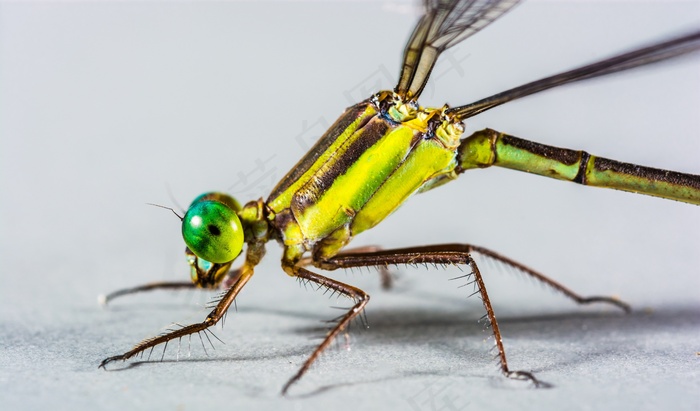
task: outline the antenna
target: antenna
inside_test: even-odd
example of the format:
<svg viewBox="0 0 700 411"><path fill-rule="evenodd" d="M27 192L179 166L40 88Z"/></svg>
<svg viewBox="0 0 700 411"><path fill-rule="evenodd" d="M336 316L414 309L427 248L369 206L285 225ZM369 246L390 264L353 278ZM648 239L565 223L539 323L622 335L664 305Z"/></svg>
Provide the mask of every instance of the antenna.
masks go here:
<svg viewBox="0 0 700 411"><path fill-rule="evenodd" d="M175 215L182 221L183 219L183 217L178 214L173 208L157 204L151 203L145 203L148 205L169 210Z"/></svg>

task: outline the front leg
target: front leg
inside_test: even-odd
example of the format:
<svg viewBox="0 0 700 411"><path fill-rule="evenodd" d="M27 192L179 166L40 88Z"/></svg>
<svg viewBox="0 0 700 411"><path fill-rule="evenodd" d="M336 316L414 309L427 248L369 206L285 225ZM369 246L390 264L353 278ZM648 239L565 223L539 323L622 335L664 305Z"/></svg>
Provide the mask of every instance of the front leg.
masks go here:
<svg viewBox="0 0 700 411"><path fill-rule="evenodd" d="M220 264L209 263L199 259L188 249L186 252L191 271L192 281L158 282L149 283L131 288L123 289L104 295L98 296L98 302L102 305L106 305L116 298L142 292L148 292L156 290L171 290L192 289L199 288L209 290L216 290L217 288L225 290L229 289L237 280L240 275L241 269L231 269L232 262Z"/></svg>
<svg viewBox="0 0 700 411"><path fill-rule="evenodd" d="M194 289L198 286L190 281L175 281L173 282L153 282L134 287L117 290L106 295L102 294L98 296L98 303L103 306L107 305L115 299L124 296L144 292L148 292L156 290L173 290Z"/></svg>
<svg viewBox="0 0 700 411"><path fill-rule="evenodd" d="M147 339L138 344L132 349L120 355L110 357L103 360L100 364L98 368L104 368L108 364L115 361L120 360L124 361L144 352L149 349L153 349L156 345L165 344L166 349L169 341L177 339L200 332L206 332L208 328L216 324L224 315L239 293L254 274L254 267L260 260L264 253L264 248L260 245L251 245L247 252L246 261L243 266L239 269L239 274L233 285L228 289L224 295L214 308L201 323L192 324L184 327L153 338Z"/></svg>
<svg viewBox="0 0 700 411"><path fill-rule="evenodd" d="M242 273L238 280L226 293L216 306L201 323L193 324L165 334L145 340L138 344L131 350L123 354L106 358L100 363L99 368L104 368L108 363L119 360L123 361L133 357L136 355L163 343L167 344L169 341L204 331L218 322L227 311L229 307L239 292L252 276L253 271Z"/></svg>

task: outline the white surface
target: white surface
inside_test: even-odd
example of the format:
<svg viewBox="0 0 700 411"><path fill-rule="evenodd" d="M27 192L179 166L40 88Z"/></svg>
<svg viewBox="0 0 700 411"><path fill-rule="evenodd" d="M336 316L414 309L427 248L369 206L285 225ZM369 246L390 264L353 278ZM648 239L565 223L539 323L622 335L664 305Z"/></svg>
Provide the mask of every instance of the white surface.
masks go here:
<svg viewBox="0 0 700 411"><path fill-rule="evenodd" d="M271 243L266 260L217 335L225 341L206 357L196 337L188 360L184 340L179 361L171 344L164 363L143 364L115 373L96 369L102 358L120 353L173 322L188 323L203 319L208 296L184 292L133 296L101 311L94 300L98 294L149 281L188 279L177 220L168 212L144 205L147 201L171 206L167 185L181 206L207 189L230 190L244 201L264 195L301 155L308 144L351 103L380 88L393 88L403 44L417 16L400 12L411 3L67 2L0 4L0 260L2 264L0 294L0 409L31 409L199 409L228 406L243 409L533 409L697 409L700 405L698 370L700 213L697 207L653 198L578 186L505 170L475 171L442 188L415 198L376 229L361 235L352 245L373 244L395 247L443 242L470 242L491 248L549 274L582 294L617 294L637 309L627 317L605 307L582 309L537 286L483 263L512 368L530 370L556 388L539 391L499 377L477 318L483 314L478 300L448 280L455 272L401 269L394 292L381 292L374 274L332 274L368 291L373 296L367 314L372 328L351 333L350 351L342 340L292 389L292 399L279 398L279 390L312 350L322 321L339 314L328 306L345 305L301 288L278 269L279 247ZM697 173L700 148L700 60L689 60L545 93L488 112L469 123L469 131L489 126L521 137L645 165ZM696 2L542 2L526 3L453 51L454 66L443 60L422 101L425 105L463 104L519 84L700 25L700 3ZM242 176L259 183L249 189Z"/></svg>

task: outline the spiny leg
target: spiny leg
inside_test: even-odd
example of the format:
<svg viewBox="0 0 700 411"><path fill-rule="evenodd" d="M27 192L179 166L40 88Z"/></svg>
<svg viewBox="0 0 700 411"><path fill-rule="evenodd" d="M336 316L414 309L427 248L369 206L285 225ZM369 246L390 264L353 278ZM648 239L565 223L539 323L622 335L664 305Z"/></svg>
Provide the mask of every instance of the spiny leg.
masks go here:
<svg viewBox="0 0 700 411"><path fill-rule="evenodd" d="M621 309L627 313L631 312L631 307L626 303L614 297L604 296L592 296L586 297L582 296L554 280L528 267L509 258L499 254L491 250L477 246L456 244L459 246L465 246L469 247L471 251L480 254L514 268L528 275L547 286L561 293L565 296L582 305L599 302L613 305Z"/></svg>
<svg viewBox="0 0 700 411"><path fill-rule="evenodd" d="M378 269L380 277L380 281L382 289L387 290L391 289L393 286L393 279L390 270L385 266L379 266ZM379 246L364 246L360 247L352 248L341 251L338 255L349 255L359 253L368 253L380 251L383 249Z"/></svg>
<svg viewBox="0 0 700 411"><path fill-rule="evenodd" d="M376 265L385 268L390 264L401 264L432 263L428 261L424 261L419 258L422 252L449 252L478 253L520 271L569 298L580 305L600 302L613 305L629 313L632 308L626 303L616 298L607 296L595 296L585 297L575 292L556 281L533 269L489 249L474 245L457 243L389 250L383 250L365 253L339 254L322 263L324 269L331 270L339 268L350 268L360 266ZM413 255L416 260L411 262L390 262L368 263L368 261L375 261L374 257L368 260L368 256L377 257L393 256L397 254Z"/></svg>
<svg viewBox="0 0 700 411"><path fill-rule="evenodd" d="M383 247L372 245L366 246L345 249L336 255L341 256L356 254L371 253L381 251ZM393 279L390 270L385 266L379 266L378 269L380 277L380 281L382 289L387 290L391 289L393 286ZM311 265L315 265L319 268L323 268L322 262L314 261L312 257L304 257L296 264L303 267L307 267Z"/></svg>
<svg viewBox="0 0 700 411"><path fill-rule="evenodd" d="M131 350L123 354L107 358L100 363L99 368L104 368L108 363L119 360L123 361L133 357L136 355L163 343L167 344L171 340L178 339L195 333L206 332L208 328L216 324L224 315L233 301L241 290L253 275L253 270L244 266L237 281L233 285L224 295L213 310L210 312L203 322L186 326L159 336L145 340L138 344Z"/></svg>
<svg viewBox="0 0 700 411"><path fill-rule="evenodd" d="M472 252L477 252L521 270L580 303L601 302L610 303L624 309L628 309L627 305L617 300L607 297L582 297L566 288L531 269L516 262L484 248L463 244L447 244L441 245L405 248L368 253L336 256L324 261L324 266L329 269L387 265L392 264L468 264L472 269L472 273L477 290L481 297L494 337L502 373L509 378L528 380L533 382L537 386L548 386L535 378L529 371L511 371L508 366L500 330L481 273L471 255Z"/></svg>
<svg viewBox="0 0 700 411"><path fill-rule="evenodd" d="M199 288L209 290L221 289L225 290L231 287L237 280L240 275L240 268L228 271L219 283L213 282L202 286L189 281L161 282L153 282L134 287L118 290L106 295L98 295L98 301L100 305L107 305L115 299L121 297L142 292L147 292L159 290L170 290L193 289ZM393 281L390 271L385 267L379 267L380 280L382 288L387 290L393 287ZM340 254L342 255L355 253L372 252L382 250L377 246L367 246L343 250ZM313 264L312 260L309 256L299 261L299 265L306 267Z"/></svg>
<svg viewBox="0 0 700 411"><path fill-rule="evenodd" d="M303 376L326 348L331 344L338 334L345 330L351 321L356 317L361 314L369 299L369 295L360 289L315 273L297 265L293 267L289 267L293 274L301 280L318 284L318 288L325 288L335 293L341 294L353 300L355 303L345 314L338 318L334 327L329 330L324 339L305 362L298 371L283 387L282 394L285 395L290 387Z"/></svg>

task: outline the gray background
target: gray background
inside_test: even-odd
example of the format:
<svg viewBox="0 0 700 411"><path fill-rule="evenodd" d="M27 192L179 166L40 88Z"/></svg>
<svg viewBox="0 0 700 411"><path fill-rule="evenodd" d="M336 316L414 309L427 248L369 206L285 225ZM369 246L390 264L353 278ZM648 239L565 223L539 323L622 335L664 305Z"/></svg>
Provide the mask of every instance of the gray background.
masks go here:
<svg viewBox="0 0 700 411"><path fill-rule="evenodd" d="M189 347L169 346L163 363L147 363L108 373L96 368L102 358L123 352L142 338L158 334L173 322L188 323L202 320L210 294L186 292L132 296L102 310L95 301L98 294L149 281L188 279L176 217L145 202L173 205L167 187L180 205L206 190L228 190L244 201L263 196L345 107L380 88L393 88L403 44L417 17L410 2L178 2L128 2L26 2L0 4L0 280L0 409L200 409L216 407L287 409L474 409L491 408L644 409L700 407L699 357L700 213L695 206L613 191L588 188L506 170L475 171L438 190L416 197L375 229L361 235L352 245L375 244L392 247L445 242L469 242L486 246L543 271L583 294L613 294L633 304L635 313L625 316L604 305L582 309L550 291L490 264L483 265L512 368L530 370L556 388L541 391L500 377L488 353L491 343L476 320L483 314L478 298L465 299L471 290L446 280L460 271L399 268L395 290L383 292L373 272L332 273L372 294L368 331L356 327L305 376L286 400L278 392L312 350L325 320L339 314L332 306L346 305L299 286L279 270L279 247L271 243L267 256L218 335L226 343L204 353L197 337ZM657 167L697 173L700 148L700 60L689 57L683 61L545 93L495 109L469 122L468 131L489 126L529 139ZM656 39L699 26L700 2L539 2L526 3L443 58L421 101L425 105L460 104Z"/></svg>

